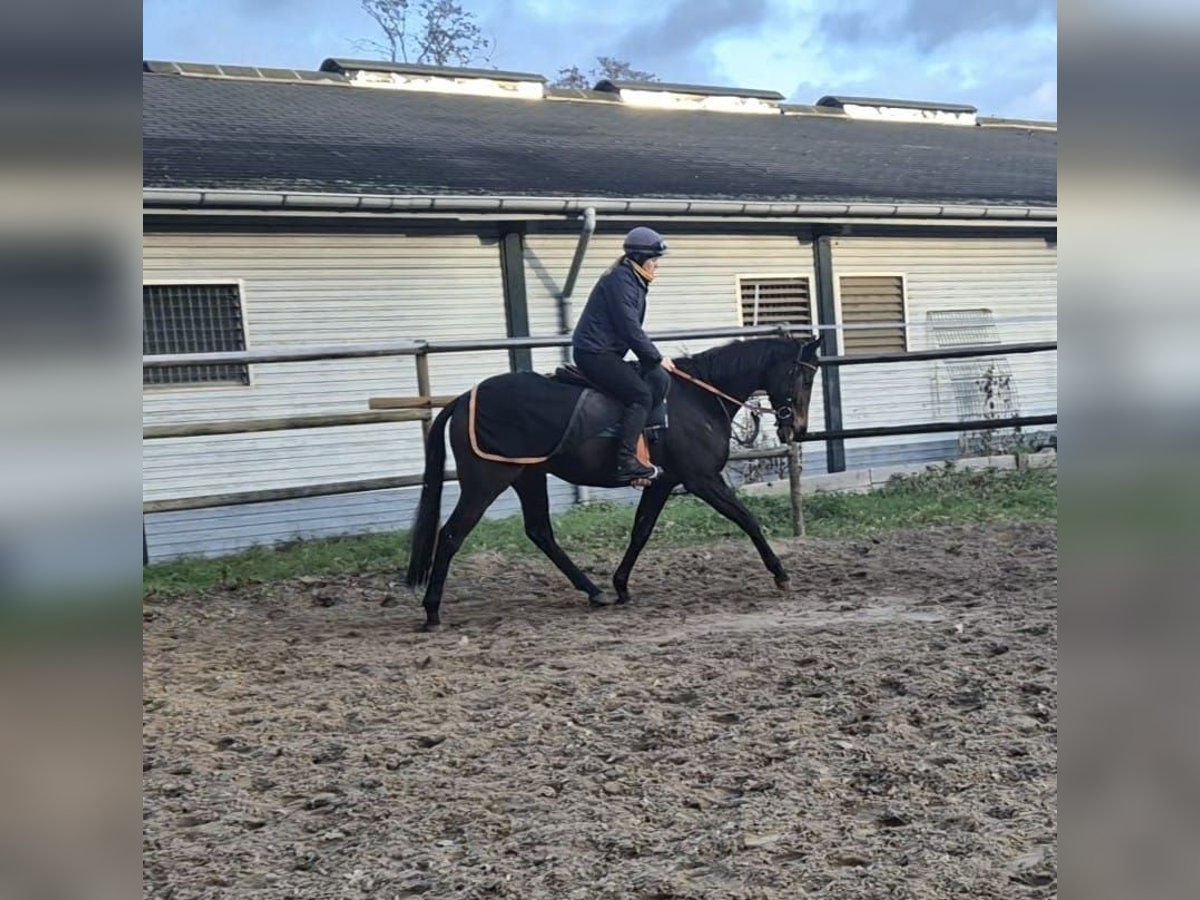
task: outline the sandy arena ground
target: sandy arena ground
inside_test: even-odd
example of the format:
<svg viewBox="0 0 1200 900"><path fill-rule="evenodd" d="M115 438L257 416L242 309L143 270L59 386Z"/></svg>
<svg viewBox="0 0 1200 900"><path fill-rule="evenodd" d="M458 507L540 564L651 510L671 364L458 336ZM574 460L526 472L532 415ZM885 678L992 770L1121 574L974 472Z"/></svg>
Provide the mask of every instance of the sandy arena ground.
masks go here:
<svg viewBox="0 0 1200 900"><path fill-rule="evenodd" d="M645 553L632 581L638 603L593 612L541 557L474 557L453 567L439 634L416 634L420 604L386 577L314 578L146 605L144 632L144 896L158 898L800 898L1038 898L1056 896L1056 623L1057 533L1053 526L978 526L901 533L874 541L776 543L796 588L779 595L748 542ZM616 560L591 559L587 568L604 575Z"/></svg>

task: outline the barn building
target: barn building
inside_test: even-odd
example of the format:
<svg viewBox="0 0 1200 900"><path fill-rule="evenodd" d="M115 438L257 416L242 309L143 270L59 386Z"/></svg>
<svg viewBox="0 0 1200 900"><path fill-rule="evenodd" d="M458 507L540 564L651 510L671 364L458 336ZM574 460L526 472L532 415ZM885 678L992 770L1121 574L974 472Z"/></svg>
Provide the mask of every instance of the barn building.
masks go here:
<svg viewBox="0 0 1200 900"><path fill-rule="evenodd" d="M602 82L590 91L553 89L537 74L330 59L316 71L144 62L144 354L560 334L633 224L649 224L666 234L672 250L651 293L650 332L787 321L834 329L832 347L845 354L1056 338L1056 124L986 118L970 106L828 96L811 106L790 105L774 92L673 84ZM408 527L417 488L322 493L320 486L420 473L424 456L418 423L381 424L144 440L145 549L148 560L231 552L257 543ZM417 394L412 359L382 358L144 370L144 427L364 410L369 396ZM1026 415L1056 412L1056 354L1034 354L976 362L847 367L814 393L813 428L835 413L846 427L972 417L997 406ZM852 440L806 450L806 472L947 458L971 451L962 434ZM453 393L508 367L548 370L561 360L561 350L467 352L430 358L434 393ZM248 491L275 491L265 502L184 508ZM574 299L563 291L580 240L587 246ZM557 484L552 497L560 508L576 499L572 487ZM703 349L710 341L666 344L671 352ZM506 497L495 514L516 510Z"/></svg>

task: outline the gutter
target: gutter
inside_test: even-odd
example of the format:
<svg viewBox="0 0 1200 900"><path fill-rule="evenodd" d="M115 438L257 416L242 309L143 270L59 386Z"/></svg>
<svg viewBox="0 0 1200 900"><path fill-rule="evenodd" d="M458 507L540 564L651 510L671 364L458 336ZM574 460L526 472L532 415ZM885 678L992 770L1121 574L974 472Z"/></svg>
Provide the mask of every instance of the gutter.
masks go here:
<svg viewBox="0 0 1200 900"><path fill-rule="evenodd" d="M1057 221L1057 207L1027 206L881 203L806 203L640 198L568 198L352 194L143 188L143 205L145 209L170 208L225 210L231 209L343 211L383 213L505 213L547 215L586 215L588 209L608 215L749 217L768 219L786 217L872 218L877 219L901 218L1006 221Z"/></svg>

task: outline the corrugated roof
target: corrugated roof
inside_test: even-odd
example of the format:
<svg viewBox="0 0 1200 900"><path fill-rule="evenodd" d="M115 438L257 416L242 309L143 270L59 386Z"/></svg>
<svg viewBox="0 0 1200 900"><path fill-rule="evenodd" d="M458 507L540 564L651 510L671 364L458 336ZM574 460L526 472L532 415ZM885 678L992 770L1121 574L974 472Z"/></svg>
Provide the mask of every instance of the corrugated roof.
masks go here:
<svg viewBox="0 0 1200 900"><path fill-rule="evenodd" d="M831 115L741 115L694 111L655 111L620 104L553 100L530 101L314 84L144 74L144 185L155 188L393 194L558 197L630 197L762 201L899 202L1044 206L1056 205L1056 132L1043 130L856 121Z"/></svg>

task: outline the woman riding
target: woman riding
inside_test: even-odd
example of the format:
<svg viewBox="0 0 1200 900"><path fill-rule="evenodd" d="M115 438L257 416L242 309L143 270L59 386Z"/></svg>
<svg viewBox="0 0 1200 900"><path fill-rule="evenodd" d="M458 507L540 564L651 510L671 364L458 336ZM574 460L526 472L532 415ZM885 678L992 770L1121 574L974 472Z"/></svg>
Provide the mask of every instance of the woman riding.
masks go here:
<svg viewBox="0 0 1200 900"><path fill-rule="evenodd" d="M597 282L576 325L572 340L574 359L577 366L594 385L625 405L617 454L617 476L622 482L651 481L661 473L657 466L644 466L636 457L637 441L645 427L649 414L665 395L674 362L664 358L643 330L648 289L656 276L659 258L666 254L667 246L663 237L651 228L641 226L630 231L624 240L623 255ZM623 361L631 349L640 363L640 370Z"/></svg>

